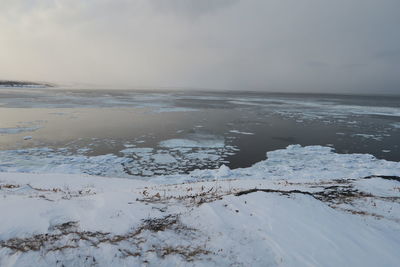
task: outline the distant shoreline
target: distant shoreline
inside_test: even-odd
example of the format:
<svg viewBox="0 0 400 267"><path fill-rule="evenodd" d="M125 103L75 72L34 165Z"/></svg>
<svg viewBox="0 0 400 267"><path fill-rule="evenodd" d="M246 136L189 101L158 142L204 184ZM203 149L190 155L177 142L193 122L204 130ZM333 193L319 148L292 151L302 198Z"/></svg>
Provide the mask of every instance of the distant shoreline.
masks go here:
<svg viewBox="0 0 400 267"><path fill-rule="evenodd" d="M304 91L300 92L292 91L282 91L282 92L271 90L246 90L226 89L214 88L172 87L156 87L158 86L150 87L123 87L101 86L93 84L79 84L67 85L44 82L16 81L11 80L0 80L0 88L49 88L61 90L86 91L110 91L119 92L133 91L143 93L159 93L172 92L181 93L188 92L192 93L209 94L209 93L214 94L235 93L239 94L256 95L263 94L273 96L313 96L320 97L318 96L338 97L385 97L383 98L392 97L400 98L400 93L372 93L338 92L334 93L330 92L322 92Z"/></svg>
<svg viewBox="0 0 400 267"><path fill-rule="evenodd" d="M53 87L54 85L47 83L42 83L25 81L21 81L5 80L0 80L0 87L13 88L42 88Z"/></svg>

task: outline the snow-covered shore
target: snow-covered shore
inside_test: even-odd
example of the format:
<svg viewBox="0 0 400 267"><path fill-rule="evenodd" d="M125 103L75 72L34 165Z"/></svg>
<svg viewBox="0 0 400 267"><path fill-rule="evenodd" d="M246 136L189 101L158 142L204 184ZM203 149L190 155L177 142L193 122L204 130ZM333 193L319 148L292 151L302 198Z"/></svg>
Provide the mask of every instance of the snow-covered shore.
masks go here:
<svg viewBox="0 0 400 267"><path fill-rule="evenodd" d="M291 146L285 149L267 153L268 159L248 168L232 170L224 166L216 170L198 170L187 175L159 176L145 181L84 175L51 173L0 173L0 266L183 266L187 265L204 266L397 266L400 258L400 163L376 159L369 155L356 154L342 155L334 153L330 148L315 146L309 147Z"/></svg>

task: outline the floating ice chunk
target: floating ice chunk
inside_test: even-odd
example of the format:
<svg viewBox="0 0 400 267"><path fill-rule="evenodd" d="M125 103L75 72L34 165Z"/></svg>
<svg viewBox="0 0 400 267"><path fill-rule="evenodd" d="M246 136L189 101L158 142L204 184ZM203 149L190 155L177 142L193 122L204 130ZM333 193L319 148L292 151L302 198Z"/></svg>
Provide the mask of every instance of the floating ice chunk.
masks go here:
<svg viewBox="0 0 400 267"><path fill-rule="evenodd" d="M155 109L151 112L156 113L173 112L190 112L199 111L196 109L192 108L174 107L160 107L162 108Z"/></svg>
<svg viewBox="0 0 400 267"><path fill-rule="evenodd" d="M397 129L400 129L400 122L397 122L395 123L390 124L393 125L391 126Z"/></svg>
<svg viewBox="0 0 400 267"><path fill-rule="evenodd" d="M165 176L149 178L162 183L177 183L187 181L195 181L201 179L266 179L270 180L279 179L341 179L358 178L373 175L393 175L400 176L400 163L380 160L369 154L336 154L331 147L314 146L302 147L298 145L293 145L284 149L268 152L267 159L247 168L229 170L224 167L216 169L230 150L220 153L221 149L189 148L188 153L181 153L181 149L177 151L171 149L153 150L142 148L149 152L138 154L138 158L133 159L129 157L119 157L115 155L92 156L78 155L66 155L67 153L47 148L0 151L0 171L7 172L65 173L82 173L107 176L130 177L142 174L146 176L152 176L146 170L160 174L158 164L165 164ZM181 174L188 169L196 169L186 176ZM209 168L201 170L199 168Z"/></svg>
<svg viewBox="0 0 400 267"><path fill-rule="evenodd" d="M85 148L81 148L76 151L81 154L84 153L88 152L92 150L91 148L83 147ZM64 149L65 151L65 148Z"/></svg>
<svg viewBox="0 0 400 267"><path fill-rule="evenodd" d="M134 147L137 145L127 143L123 145L125 146L123 147L130 148Z"/></svg>
<svg viewBox="0 0 400 267"><path fill-rule="evenodd" d="M181 148L179 147L188 148L220 148L224 147L224 141L220 139L201 139L197 140L181 139L171 139L160 142L159 144L161 147L172 148Z"/></svg>
<svg viewBox="0 0 400 267"><path fill-rule="evenodd" d="M153 156L152 154L152 159L158 164L168 164L175 163L176 161L176 159L172 156L168 154L154 154Z"/></svg>
<svg viewBox="0 0 400 267"><path fill-rule="evenodd" d="M240 101L232 100L234 101L230 101L228 102L234 104L238 105L242 105L257 106L266 106L266 104L253 102Z"/></svg>
<svg viewBox="0 0 400 267"><path fill-rule="evenodd" d="M207 153L190 153L186 155L186 158L192 160L203 160L201 161L207 160L212 161L216 161L220 159L220 156L215 154ZM229 153L224 153L227 154Z"/></svg>
<svg viewBox="0 0 400 267"><path fill-rule="evenodd" d="M142 153L150 153L154 150L151 148L139 148L133 147L135 148L128 148L120 151L120 152L125 154Z"/></svg>
<svg viewBox="0 0 400 267"><path fill-rule="evenodd" d="M351 136L361 137L367 139L371 139L375 140L380 141L383 139L381 136L379 136L368 134L354 134Z"/></svg>
<svg viewBox="0 0 400 267"><path fill-rule="evenodd" d="M146 176L150 176L154 175L154 172L149 170L144 170L143 172L142 170L142 175Z"/></svg>
<svg viewBox="0 0 400 267"><path fill-rule="evenodd" d="M36 126L34 127L24 127L6 128L0 128L0 134L16 134L24 132L32 132L37 130L41 128L42 127Z"/></svg>
<svg viewBox="0 0 400 267"><path fill-rule="evenodd" d="M237 134L248 135L254 135L254 133L249 132L245 132L237 130L230 130L229 132Z"/></svg>

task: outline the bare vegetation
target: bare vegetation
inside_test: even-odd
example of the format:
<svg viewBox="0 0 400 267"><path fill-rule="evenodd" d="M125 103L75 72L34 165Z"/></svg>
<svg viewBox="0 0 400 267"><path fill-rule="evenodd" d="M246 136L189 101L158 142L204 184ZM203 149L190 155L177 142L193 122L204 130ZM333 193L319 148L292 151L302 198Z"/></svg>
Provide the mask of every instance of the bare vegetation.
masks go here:
<svg viewBox="0 0 400 267"><path fill-rule="evenodd" d="M400 182L400 176L395 176L379 175L374 175L370 176L364 177L364 179L379 178L387 180L394 180Z"/></svg>
<svg viewBox="0 0 400 267"><path fill-rule="evenodd" d="M68 249L78 249L87 245L97 247L102 244L108 244L116 247L120 253L119 257L138 257L150 252L156 253L160 257L164 257L174 254L182 256L186 261L191 261L202 255L208 254L211 252L202 247L193 247L189 245L185 246L179 245L175 246L167 245L163 246L162 243L151 245L149 249L143 244L147 242L142 233L148 231L155 233L170 230L181 236L192 237L196 234L196 230L183 225L179 220L179 216L175 214L159 218L155 218L143 220L142 224L134 230L123 235L114 235L108 232L94 231L80 231L78 222L72 221L57 225L49 229L52 233L34 235L30 237L22 238L16 238L0 241L0 247L10 249L12 253L19 252L40 251L44 253L62 251Z"/></svg>
<svg viewBox="0 0 400 267"><path fill-rule="evenodd" d="M21 185L11 184L0 184L0 190L3 189L13 189L21 187L19 186Z"/></svg>
<svg viewBox="0 0 400 267"><path fill-rule="evenodd" d="M136 201L155 204L156 203L165 204L169 203L173 201L184 202L188 206L198 206L204 203L207 203L222 199L223 196L232 194L234 189L230 189L226 191L221 190L218 186L214 186L209 189L202 187L200 188L200 192L194 191L192 187L188 187L186 190L186 194L180 195L172 195L166 196L164 193L162 194L159 192L150 195L147 190L142 192L143 198L137 198Z"/></svg>

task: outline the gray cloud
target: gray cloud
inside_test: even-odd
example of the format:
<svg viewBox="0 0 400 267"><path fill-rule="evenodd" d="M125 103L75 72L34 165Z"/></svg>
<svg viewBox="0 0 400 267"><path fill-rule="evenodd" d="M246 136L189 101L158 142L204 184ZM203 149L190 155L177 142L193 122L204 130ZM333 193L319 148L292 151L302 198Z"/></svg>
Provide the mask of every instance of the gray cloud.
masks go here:
<svg viewBox="0 0 400 267"><path fill-rule="evenodd" d="M190 19L194 19L210 13L212 13L224 8L228 8L238 2L238 0L200 0L202 1L194 0L177 0L167 1L153 0L149 0L151 4L152 4L156 11L163 13L167 13L188 18Z"/></svg>
<svg viewBox="0 0 400 267"><path fill-rule="evenodd" d="M400 36L398 32L400 4L398 0L345 0L327 1L307 0L301 1L285 0L94 0L3 0L0 12L0 78L11 79L41 80L55 82L79 82L118 87L171 87L285 91L350 92L376 93L381 92L400 93L400 69L399 58Z"/></svg>

